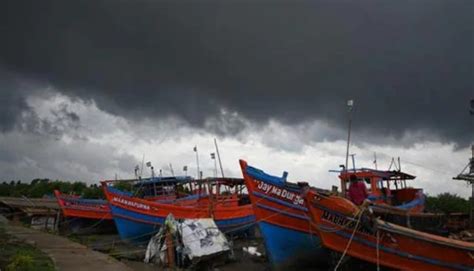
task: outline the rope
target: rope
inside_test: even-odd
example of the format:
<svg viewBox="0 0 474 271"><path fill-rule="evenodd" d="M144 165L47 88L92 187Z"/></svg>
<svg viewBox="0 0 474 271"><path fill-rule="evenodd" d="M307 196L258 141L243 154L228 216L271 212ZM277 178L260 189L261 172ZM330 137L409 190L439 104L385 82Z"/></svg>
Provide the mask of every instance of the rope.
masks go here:
<svg viewBox="0 0 474 271"><path fill-rule="evenodd" d="M362 214L365 208L363 209L361 209L357 215L358 217L356 224L350 238L342 255L334 269L334 271L335 271L338 269L350 246L357 230L362 216Z"/></svg>
<svg viewBox="0 0 474 271"><path fill-rule="evenodd" d="M339 228L329 229L325 229L320 226L323 226L318 223L314 223L311 219L311 224L316 227L319 231L329 233L333 233L338 232L349 228L347 227L354 221L349 219L346 223L342 225L338 225Z"/></svg>

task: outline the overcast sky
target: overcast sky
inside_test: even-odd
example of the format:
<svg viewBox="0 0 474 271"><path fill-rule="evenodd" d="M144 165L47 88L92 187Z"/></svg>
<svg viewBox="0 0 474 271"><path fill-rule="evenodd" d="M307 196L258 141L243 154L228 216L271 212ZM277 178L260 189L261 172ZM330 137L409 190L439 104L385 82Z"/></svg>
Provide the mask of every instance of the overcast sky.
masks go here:
<svg viewBox="0 0 474 271"><path fill-rule="evenodd" d="M356 153L356 166L372 167L375 152L379 168L387 168L392 157L401 157L402 169L419 176L412 186L423 187L430 194L449 192L467 196L471 193L465 184L451 180L467 163L474 138L474 116L469 115L470 101L474 96L474 4L471 0L439 1L238 1L47 1L4 1L0 10L0 180L21 179L27 181L37 177L95 182L102 179L133 176L133 167L145 158L168 175L170 162L178 174L186 164L193 175L196 169L194 148L197 144L204 175L213 175L213 162L208 155L213 150L213 138L218 139L226 175L241 176L237 160L244 157L251 164L278 175L289 170L289 180L305 180L315 185L327 188L338 183L337 176L327 172L344 163L347 131L347 99L355 99L351 153Z"/></svg>

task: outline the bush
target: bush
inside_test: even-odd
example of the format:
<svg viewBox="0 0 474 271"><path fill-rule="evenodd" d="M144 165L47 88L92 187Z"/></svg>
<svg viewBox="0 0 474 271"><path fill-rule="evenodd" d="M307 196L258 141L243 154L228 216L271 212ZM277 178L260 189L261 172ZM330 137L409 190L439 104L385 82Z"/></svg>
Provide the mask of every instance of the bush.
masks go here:
<svg viewBox="0 0 474 271"><path fill-rule="evenodd" d="M455 194L443 193L436 196L427 196L426 201L426 210L431 212L452 213L469 213L470 209L470 202L467 200Z"/></svg>
<svg viewBox="0 0 474 271"><path fill-rule="evenodd" d="M46 195L52 195L54 190L56 189L66 194L70 194L81 195L87 198L103 198L102 188L96 184L92 184L88 186L82 182L70 182L57 180L53 181L49 179L34 179L29 184L18 181L12 181L9 183L4 181L0 183L0 196L24 197L33 198L40 198Z"/></svg>
<svg viewBox="0 0 474 271"><path fill-rule="evenodd" d="M6 271L30 271L35 270L34 265L34 260L32 256L27 253L21 252L16 252L18 253L14 255L11 260L11 263L6 266Z"/></svg>

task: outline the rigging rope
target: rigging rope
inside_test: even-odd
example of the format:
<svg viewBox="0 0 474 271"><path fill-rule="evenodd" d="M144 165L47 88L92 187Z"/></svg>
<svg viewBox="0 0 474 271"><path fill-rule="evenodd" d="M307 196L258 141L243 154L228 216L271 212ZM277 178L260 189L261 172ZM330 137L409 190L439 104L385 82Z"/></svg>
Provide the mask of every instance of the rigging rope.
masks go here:
<svg viewBox="0 0 474 271"><path fill-rule="evenodd" d="M349 248L356 233L359 226L360 221L362 217L362 213L364 212L365 208L364 208L360 210L357 215L358 217L356 224L350 238L342 255L334 269L334 271L336 271L339 267L343 260Z"/></svg>

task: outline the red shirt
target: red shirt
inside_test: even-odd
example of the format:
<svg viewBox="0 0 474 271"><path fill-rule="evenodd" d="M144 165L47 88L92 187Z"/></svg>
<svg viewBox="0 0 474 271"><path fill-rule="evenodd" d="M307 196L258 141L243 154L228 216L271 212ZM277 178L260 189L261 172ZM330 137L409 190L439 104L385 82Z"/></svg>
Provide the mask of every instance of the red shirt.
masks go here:
<svg viewBox="0 0 474 271"><path fill-rule="evenodd" d="M361 205L363 202L367 197L368 193L365 184L361 181L357 181L359 182L352 182L350 186L348 191L348 195L350 200L357 205Z"/></svg>

